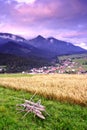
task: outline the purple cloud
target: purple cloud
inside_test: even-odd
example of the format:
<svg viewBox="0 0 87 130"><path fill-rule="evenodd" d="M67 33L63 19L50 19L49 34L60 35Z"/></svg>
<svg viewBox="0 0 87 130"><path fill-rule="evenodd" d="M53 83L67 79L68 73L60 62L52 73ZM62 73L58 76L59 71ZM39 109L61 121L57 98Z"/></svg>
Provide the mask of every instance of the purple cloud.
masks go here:
<svg viewBox="0 0 87 130"><path fill-rule="evenodd" d="M7 31L10 32L20 34L18 35L23 35L27 37L33 37L39 34L43 34L42 35L47 37L52 35L53 36L60 39L70 41L75 43L76 45L78 41L79 42L84 43L86 44L87 38L86 39L87 31L87 0L45 0L38 0L32 1L32 4L27 2L29 1L27 0L24 1L20 0L0 0L0 30L3 32ZM81 46L83 45L82 43Z"/></svg>

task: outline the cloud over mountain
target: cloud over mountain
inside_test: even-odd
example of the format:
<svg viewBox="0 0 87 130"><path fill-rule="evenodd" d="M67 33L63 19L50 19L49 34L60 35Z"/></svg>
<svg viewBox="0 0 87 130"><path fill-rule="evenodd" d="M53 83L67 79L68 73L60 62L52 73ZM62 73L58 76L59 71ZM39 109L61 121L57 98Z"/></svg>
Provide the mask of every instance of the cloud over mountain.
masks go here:
<svg viewBox="0 0 87 130"><path fill-rule="evenodd" d="M64 1L58 0L15 0L4 0L6 1L0 0L0 28L1 32L11 32L17 34L23 35L26 37L28 36L33 37L39 34L43 35L47 37L52 35L53 36L59 39L70 41L76 44L78 44L82 46L82 44L79 44L84 42L86 45L87 47L87 5L87 1L85 0L62 0Z"/></svg>

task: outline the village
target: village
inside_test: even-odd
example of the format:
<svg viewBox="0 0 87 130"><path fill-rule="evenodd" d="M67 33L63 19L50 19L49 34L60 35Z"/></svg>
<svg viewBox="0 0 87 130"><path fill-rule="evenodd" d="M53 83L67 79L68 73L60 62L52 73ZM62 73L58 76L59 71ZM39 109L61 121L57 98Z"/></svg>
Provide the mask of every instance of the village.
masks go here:
<svg viewBox="0 0 87 130"><path fill-rule="evenodd" d="M51 73L55 74L53 73L64 74L87 74L87 69L84 69L84 68L81 64L77 62L72 60L72 58L68 58L61 60L57 63L49 66L44 66L37 68L33 67L35 68L27 69L25 72L24 70L20 72L23 74L25 73L30 74L51 74L49 73L53 74ZM0 66L0 73L8 73L6 69L6 66Z"/></svg>
<svg viewBox="0 0 87 130"><path fill-rule="evenodd" d="M87 72L79 63L72 61L72 59L68 58L66 60L62 60L60 63L50 66L45 66L38 68L34 68L30 69L28 73L33 74L46 74L53 73L64 74L68 73L66 74L86 74ZM21 73L26 73L24 71Z"/></svg>

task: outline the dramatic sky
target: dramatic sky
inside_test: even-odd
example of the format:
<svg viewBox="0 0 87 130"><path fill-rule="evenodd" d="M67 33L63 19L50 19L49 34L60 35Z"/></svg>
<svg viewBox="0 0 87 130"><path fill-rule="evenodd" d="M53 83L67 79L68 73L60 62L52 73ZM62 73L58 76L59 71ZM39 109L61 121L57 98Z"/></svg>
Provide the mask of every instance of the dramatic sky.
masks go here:
<svg viewBox="0 0 87 130"><path fill-rule="evenodd" d="M7 32L17 34L25 37L26 38L36 37L39 34L45 37L49 37L52 36L58 39L63 40L69 41L75 44L87 49L87 0L0 0L0 32Z"/></svg>

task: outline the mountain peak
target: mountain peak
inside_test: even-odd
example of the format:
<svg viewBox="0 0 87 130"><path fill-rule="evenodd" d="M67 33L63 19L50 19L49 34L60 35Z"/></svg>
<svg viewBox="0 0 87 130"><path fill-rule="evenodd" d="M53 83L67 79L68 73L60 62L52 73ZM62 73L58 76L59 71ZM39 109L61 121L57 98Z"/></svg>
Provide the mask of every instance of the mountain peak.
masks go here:
<svg viewBox="0 0 87 130"><path fill-rule="evenodd" d="M45 40L45 38L40 35L39 34L36 38L36 39L41 40Z"/></svg>

